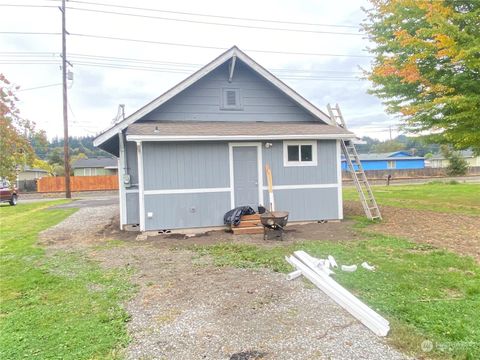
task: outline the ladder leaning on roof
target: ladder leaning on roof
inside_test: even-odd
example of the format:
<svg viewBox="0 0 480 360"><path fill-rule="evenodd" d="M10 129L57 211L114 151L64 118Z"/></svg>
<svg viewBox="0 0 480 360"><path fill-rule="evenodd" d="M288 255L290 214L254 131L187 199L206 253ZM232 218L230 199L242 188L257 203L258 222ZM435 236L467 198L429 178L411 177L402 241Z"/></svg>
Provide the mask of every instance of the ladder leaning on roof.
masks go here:
<svg viewBox="0 0 480 360"><path fill-rule="evenodd" d="M382 219L380 211L364 171L353 141L354 140L341 140L341 144L343 152L348 168L352 174L352 178L359 196L366 215L371 220L378 219ZM333 107L328 103L327 108L333 125L346 129L346 125L338 104Z"/></svg>

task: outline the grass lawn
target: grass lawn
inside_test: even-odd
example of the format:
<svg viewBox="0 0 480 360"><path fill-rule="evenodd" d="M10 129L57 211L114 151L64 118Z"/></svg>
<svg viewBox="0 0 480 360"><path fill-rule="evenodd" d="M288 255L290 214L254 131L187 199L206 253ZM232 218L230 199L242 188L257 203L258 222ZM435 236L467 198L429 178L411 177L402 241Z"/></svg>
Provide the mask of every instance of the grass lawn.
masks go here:
<svg viewBox="0 0 480 360"><path fill-rule="evenodd" d="M448 183L433 182L425 184L413 185L372 186L374 194L379 205L386 205L399 207L448 213L455 213L471 215L480 215L480 184L474 183ZM354 187L347 187L343 192L345 200L358 200L358 195Z"/></svg>
<svg viewBox="0 0 480 360"><path fill-rule="evenodd" d="M119 350L128 340L125 324L129 317L119 304L132 293L132 287L128 280L129 273L122 271L112 272L101 270L97 264L87 260L85 256L76 252L60 252L52 256L46 256L44 250L35 244L39 232L58 223L72 213L75 209L47 209L56 201L0 207L0 359L101 359L116 358Z"/></svg>
<svg viewBox="0 0 480 360"><path fill-rule="evenodd" d="M324 258L329 254L333 255L339 264L359 264L366 260L378 268L372 273L361 268L353 273L337 272L335 279L390 320L392 329L389 338L399 348L420 357L471 359L480 359L480 266L471 257L463 257L450 252L398 238L362 231L369 223L359 218L357 230L365 239L353 242L309 241L272 248L266 248L249 245L220 244L193 248L201 255L210 255L217 266L232 266L250 268L269 268L275 271L288 272L292 270L283 258L299 248L315 256ZM378 187L376 193L381 204L397 205L392 198L399 199L399 206L440 211L444 208L459 213L480 214L480 185L462 184L449 185L441 184L422 185ZM427 339L434 343L434 349L427 354L421 350L420 344Z"/></svg>

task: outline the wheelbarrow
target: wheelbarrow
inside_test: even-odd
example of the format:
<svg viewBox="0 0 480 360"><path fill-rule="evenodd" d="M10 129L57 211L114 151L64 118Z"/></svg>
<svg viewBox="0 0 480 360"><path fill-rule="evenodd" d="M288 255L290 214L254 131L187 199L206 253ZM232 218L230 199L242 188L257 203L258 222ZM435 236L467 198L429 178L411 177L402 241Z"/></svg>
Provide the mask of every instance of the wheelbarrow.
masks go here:
<svg viewBox="0 0 480 360"><path fill-rule="evenodd" d="M288 221L289 212L285 211L268 211L260 215L260 219L264 229L264 239L265 241L270 233L276 238L280 238L280 240L283 240L283 236L284 228Z"/></svg>

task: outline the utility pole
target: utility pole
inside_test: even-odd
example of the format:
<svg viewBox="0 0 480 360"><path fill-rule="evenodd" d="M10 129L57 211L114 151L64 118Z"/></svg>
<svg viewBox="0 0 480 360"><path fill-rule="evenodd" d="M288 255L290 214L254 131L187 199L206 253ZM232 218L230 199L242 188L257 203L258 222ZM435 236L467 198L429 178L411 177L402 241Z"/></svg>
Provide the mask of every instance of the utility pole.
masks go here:
<svg viewBox="0 0 480 360"><path fill-rule="evenodd" d="M69 156L68 113L67 90L67 70L66 47L66 0L62 0L62 5L61 9L62 15L62 76L63 98L63 115L64 137L64 160L65 182L65 198L71 198L70 168L69 160Z"/></svg>
<svg viewBox="0 0 480 360"><path fill-rule="evenodd" d="M390 141L392 141L392 127L390 124L389 129L389 133Z"/></svg>

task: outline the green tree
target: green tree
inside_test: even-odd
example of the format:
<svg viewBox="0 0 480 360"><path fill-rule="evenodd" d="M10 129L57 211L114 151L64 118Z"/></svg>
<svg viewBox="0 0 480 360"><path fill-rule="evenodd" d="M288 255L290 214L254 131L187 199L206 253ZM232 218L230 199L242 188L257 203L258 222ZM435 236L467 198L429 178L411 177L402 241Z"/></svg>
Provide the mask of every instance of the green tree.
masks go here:
<svg viewBox="0 0 480 360"><path fill-rule="evenodd" d="M458 149L472 148L475 152L480 153L480 0L370 0L371 8L363 10L368 14L362 27L374 45L370 50L374 57L371 72L366 73L375 86L370 91L382 99L389 112L400 114L408 131L415 132L428 131L433 134L430 140L450 144Z"/></svg>
<svg viewBox="0 0 480 360"><path fill-rule="evenodd" d="M62 165L63 167L64 162L63 149L61 148L55 148L50 151L49 152L47 156L47 160L50 164L55 165Z"/></svg>
<svg viewBox="0 0 480 360"><path fill-rule="evenodd" d="M449 147L444 145L440 148L442 153L449 162L449 164L447 167L447 174L451 176L461 176L466 174L468 170L468 164L458 151L452 151Z"/></svg>
<svg viewBox="0 0 480 360"><path fill-rule="evenodd" d="M372 152L379 153L385 153L398 151L403 150L405 150L405 145L395 140L387 140L387 141L376 144L372 147Z"/></svg>
<svg viewBox="0 0 480 360"><path fill-rule="evenodd" d="M33 150L29 142L29 138L34 132L34 123L22 118L19 110L16 105L18 98L14 95L18 87L11 84L3 74L0 74L0 177L9 179L12 185L16 179L17 171L26 165L31 165L35 158Z"/></svg>

